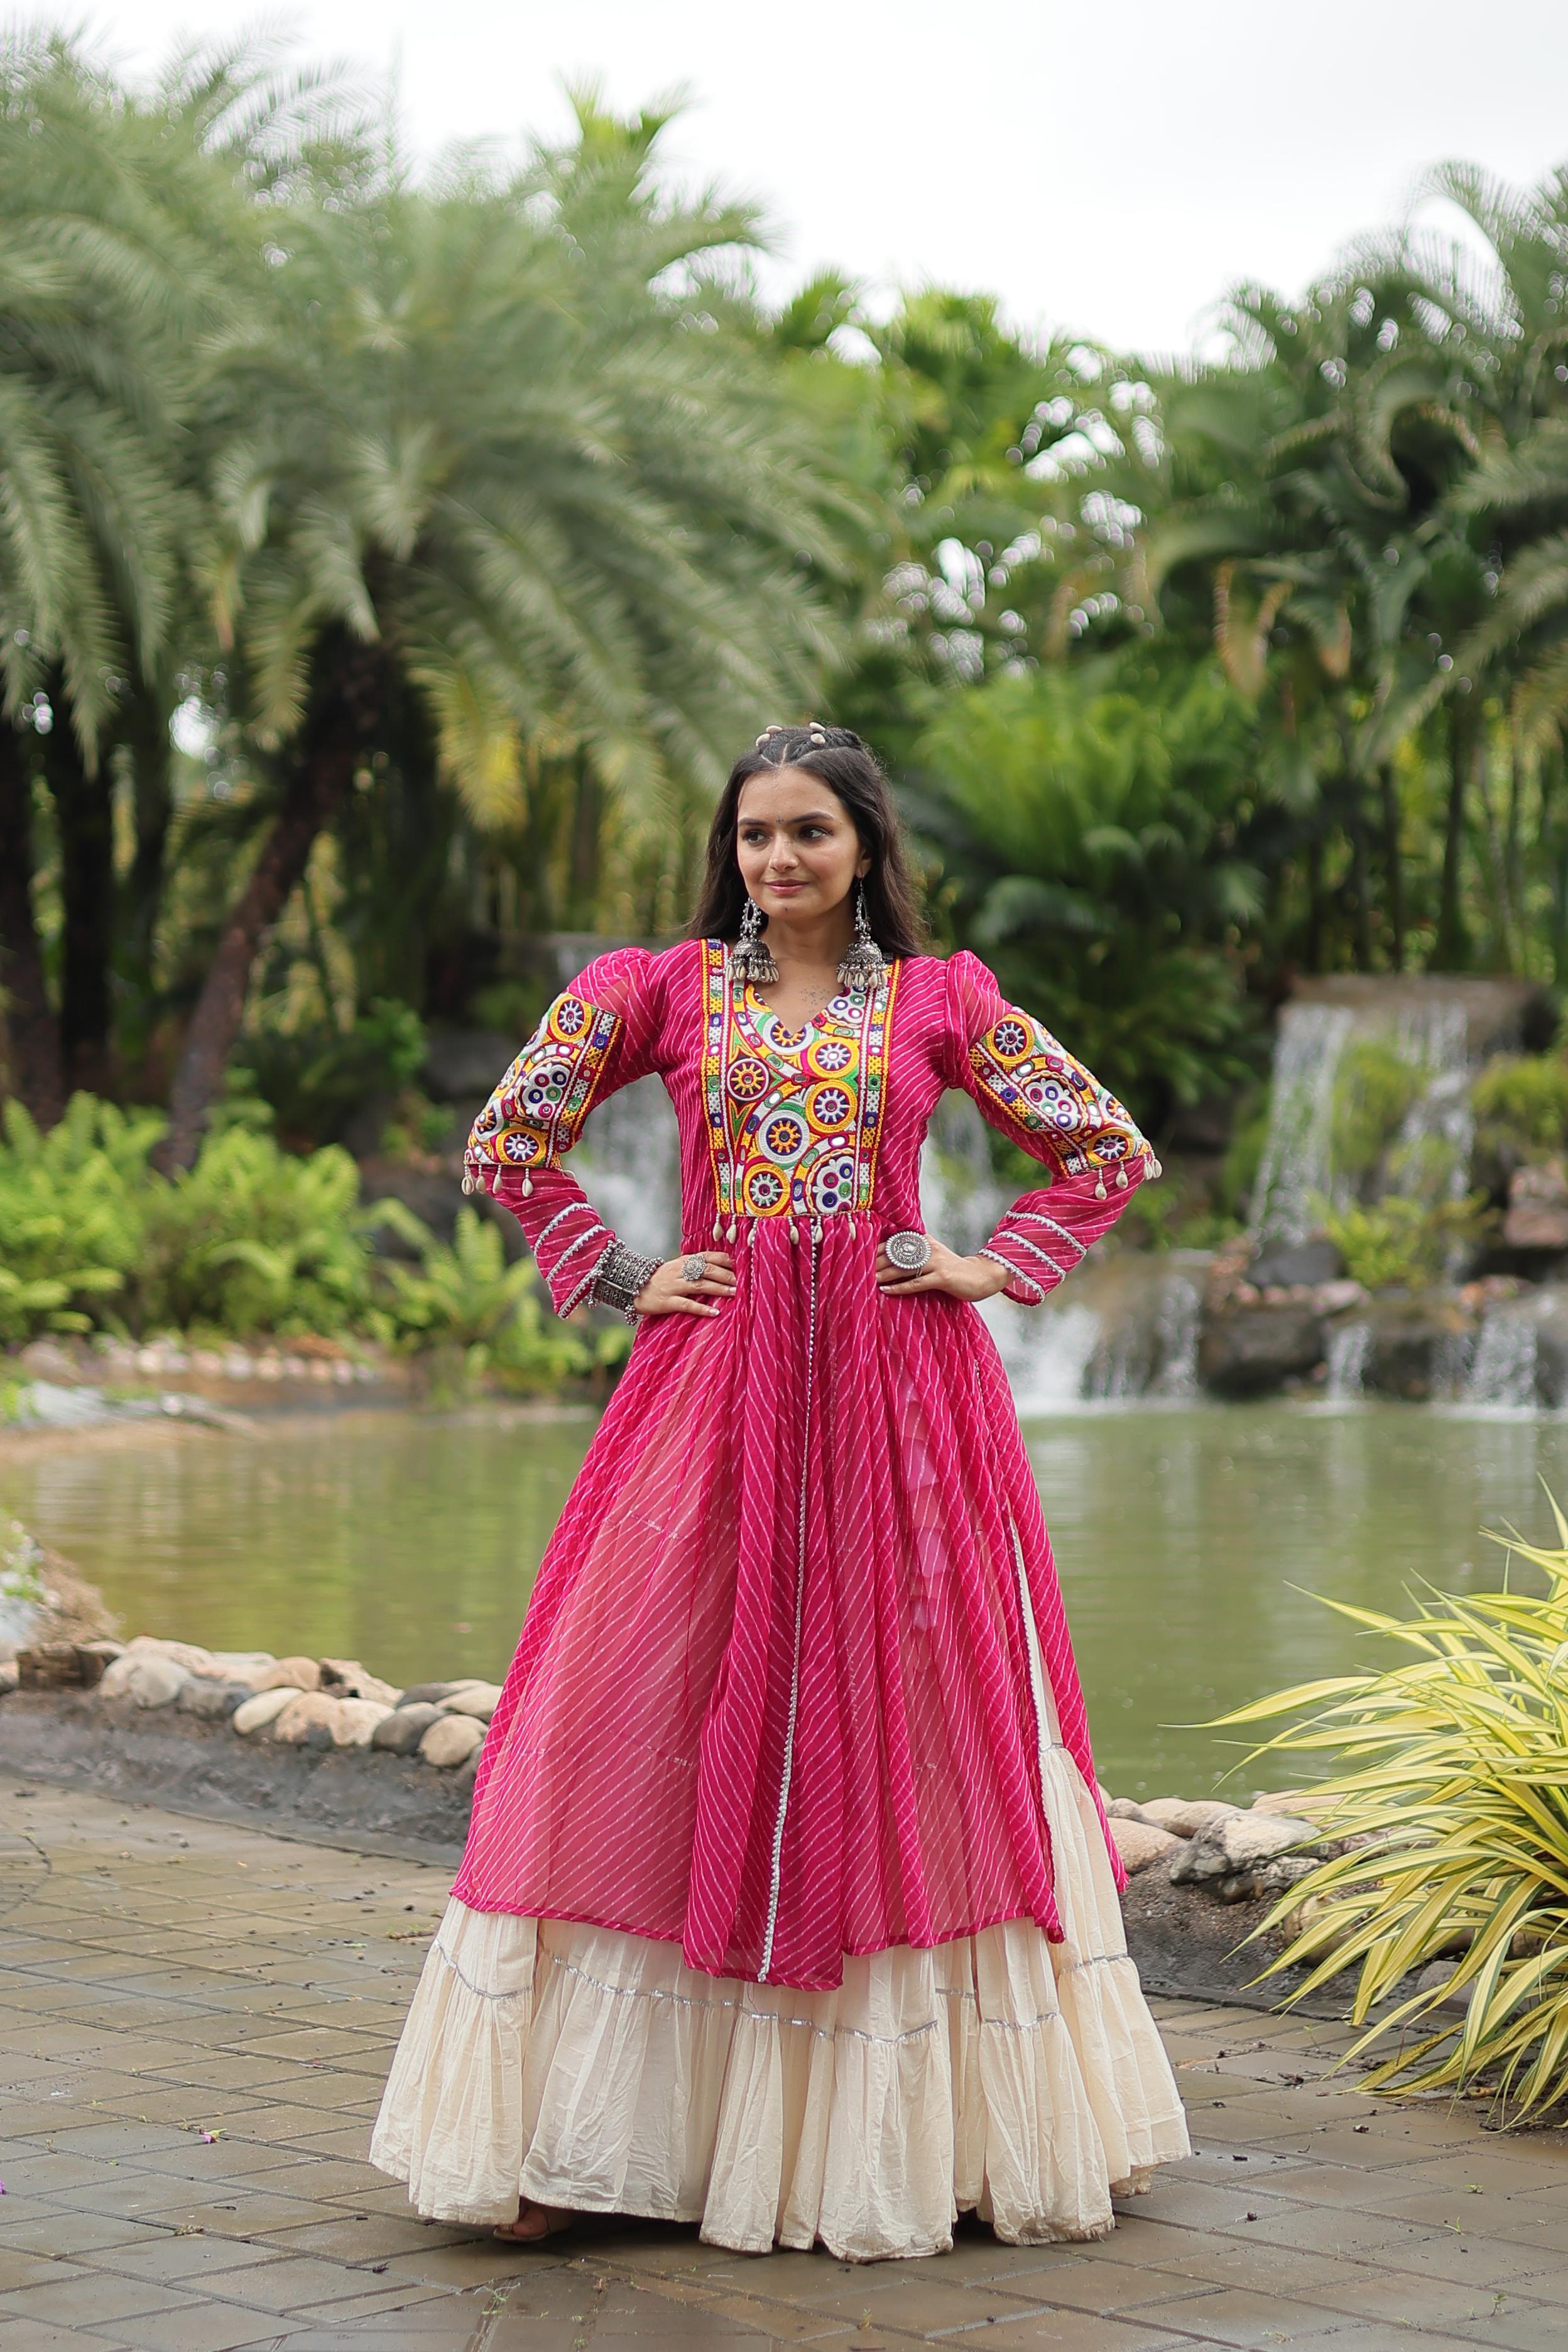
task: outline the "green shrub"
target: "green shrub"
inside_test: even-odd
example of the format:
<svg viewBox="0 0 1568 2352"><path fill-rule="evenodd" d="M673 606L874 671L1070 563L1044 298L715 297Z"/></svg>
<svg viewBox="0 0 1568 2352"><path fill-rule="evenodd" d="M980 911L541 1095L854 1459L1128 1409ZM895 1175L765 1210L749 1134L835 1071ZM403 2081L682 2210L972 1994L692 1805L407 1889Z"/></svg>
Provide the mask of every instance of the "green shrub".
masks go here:
<svg viewBox="0 0 1568 2352"><path fill-rule="evenodd" d="M325 1022L299 1029L264 1028L246 1038L236 1061L235 1078L273 1110L279 1132L292 1143L321 1144L342 1139L355 1112L368 1102L395 1097L414 1080L425 1062L427 1043L423 1024L409 1006L395 1000L378 1000L345 1031Z"/></svg>
<svg viewBox="0 0 1568 2352"><path fill-rule="evenodd" d="M453 1244L446 1246L423 1229L419 1266L392 1261L384 1270L392 1290L386 1321L395 1342L411 1352L458 1351L469 1384L490 1373L504 1385L526 1390L546 1387L589 1370L595 1358L574 1331L543 1313L537 1292L537 1274L530 1262L506 1263L500 1229L469 1206L458 1212ZM417 1226L405 1213L400 1223Z"/></svg>
<svg viewBox="0 0 1568 2352"><path fill-rule="evenodd" d="M358 1168L346 1151L330 1146L301 1158L283 1151L269 1134L232 1127L207 1140L193 1171L151 1183L145 1209L143 1253L132 1290L139 1328L214 1328L242 1339L260 1333L339 1335L363 1327L373 1303L371 1219L360 1209Z"/></svg>
<svg viewBox="0 0 1568 2352"><path fill-rule="evenodd" d="M154 1114L123 1111L79 1094L54 1129L43 1135L18 1102L4 1105L0 1171L0 1342L13 1345L41 1332L85 1332L100 1322L120 1323L129 1276L140 1262L150 1154L163 1124Z"/></svg>
<svg viewBox="0 0 1568 2352"><path fill-rule="evenodd" d="M1289 1715L1301 1718L1257 1752L1337 1753L1342 1769L1312 1790L1312 1811L1333 1839L1358 1842L1300 1879L1256 1932L1295 1921L1295 1933L1264 1976L1292 1967L1307 1971L1289 2000L1308 1999L1342 1969L1360 1969L1352 2017L1363 2025L1412 1973L1440 1958L1453 1959L1448 1981L1403 1995L1345 2054L1349 2063L1374 2042L1397 2037L1396 2051L1358 2079L1361 2089L1434 2093L1491 2086L1507 2121L1520 2121L1568 2101L1568 1522L1553 1502L1559 1546L1542 1549L1510 1535L1505 1546L1546 1576L1544 1598L1510 1591L1420 1600L1406 1621L1332 1602L1339 1613L1410 1653L1408 1663L1287 1690L1222 1719L1229 1727ZM1438 2011L1450 1992L1469 1993L1462 2027Z"/></svg>
<svg viewBox="0 0 1568 2352"><path fill-rule="evenodd" d="M1352 1041L1343 1053L1334 1077L1331 1115L1331 1151L1333 1169L1360 1183L1373 1174L1394 1145L1405 1118L1423 1090L1423 1073L1385 1039L1371 1037Z"/></svg>
<svg viewBox="0 0 1568 2352"><path fill-rule="evenodd" d="M1520 1160L1540 1160L1561 1151L1568 1145L1568 1059L1558 1054L1500 1056L1489 1063L1472 1084L1471 1098L1478 1123L1478 1141L1490 1150Z"/></svg>
<svg viewBox="0 0 1568 2352"><path fill-rule="evenodd" d="M1347 1275L1370 1290L1394 1287L1420 1287L1441 1280L1455 1249L1472 1244L1487 1227L1485 1197L1478 1192L1458 1201L1433 1202L1400 1194L1388 1194L1370 1207L1354 1204L1340 1212L1325 1206L1322 1215L1323 1229L1341 1252Z"/></svg>

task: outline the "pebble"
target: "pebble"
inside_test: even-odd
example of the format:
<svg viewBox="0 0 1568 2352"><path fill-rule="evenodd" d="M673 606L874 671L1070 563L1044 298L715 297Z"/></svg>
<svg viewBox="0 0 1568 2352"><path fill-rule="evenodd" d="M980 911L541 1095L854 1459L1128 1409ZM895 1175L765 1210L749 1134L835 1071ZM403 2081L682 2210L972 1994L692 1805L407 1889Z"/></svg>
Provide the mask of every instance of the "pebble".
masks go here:
<svg viewBox="0 0 1568 2352"><path fill-rule="evenodd" d="M398 1689L374 1675L357 1660L321 1658L319 1667L321 1687L337 1696L375 1701L384 1707L395 1707L403 1695Z"/></svg>
<svg viewBox="0 0 1568 2352"><path fill-rule="evenodd" d="M287 1685L268 1688L251 1696L237 1708L231 1720L235 1730L242 1736L254 1736L267 1729L299 1694L297 1685Z"/></svg>
<svg viewBox="0 0 1568 2352"><path fill-rule="evenodd" d="M104 1698L128 1698L140 1707L153 1709L174 1704L190 1677L186 1668L172 1658L153 1653L130 1650L110 1664L97 1687Z"/></svg>
<svg viewBox="0 0 1568 2352"><path fill-rule="evenodd" d="M1300 1847L1320 1843L1322 1832L1314 1825L1298 1818L1266 1813L1233 1811L1228 1817L1199 1829L1170 1866L1173 1884L1215 1882L1240 1873L1254 1872Z"/></svg>
<svg viewBox="0 0 1568 2352"><path fill-rule="evenodd" d="M143 1655L165 1658L193 1674L212 1674L216 1668L212 1654L205 1648L176 1641L139 1634L126 1645L125 1656Z"/></svg>
<svg viewBox="0 0 1568 2352"><path fill-rule="evenodd" d="M417 1683L405 1688L398 1704L402 1708L427 1703L437 1704L464 1685L458 1681L447 1680Z"/></svg>
<svg viewBox="0 0 1568 2352"><path fill-rule="evenodd" d="M297 1690L273 1722L272 1738L280 1744L293 1746L313 1745L312 1735L318 1728L325 1733L324 1745L347 1745L346 1735L340 1738L340 1712L342 1702L321 1691Z"/></svg>
<svg viewBox="0 0 1568 2352"><path fill-rule="evenodd" d="M187 1679L179 1692L176 1704L181 1711L206 1720L226 1720L253 1696L250 1685L244 1682L224 1681L193 1675Z"/></svg>
<svg viewBox="0 0 1568 2352"><path fill-rule="evenodd" d="M1150 1823L1114 1816L1111 1822L1112 1839L1123 1865L1130 1874L1135 1874L1173 1853L1182 1842L1168 1832Z"/></svg>
<svg viewBox="0 0 1568 2352"><path fill-rule="evenodd" d="M445 1715L426 1729L420 1741L419 1753L424 1760L434 1766L450 1768L465 1763L481 1746L485 1736L483 1724L471 1714Z"/></svg>
<svg viewBox="0 0 1568 2352"><path fill-rule="evenodd" d="M19 1671L16 1658L0 1661L0 1695L15 1690L19 1686Z"/></svg>
<svg viewBox="0 0 1568 2352"><path fill-rule="evenodd" d="M1141 1805L1139 1811L1141 1819L1168 1831L1179 1839L1191 1838L1212 1825L1232 1817L1240 1818L1241 1808L1215 1800L1191 1801L1178 1798L1154 1799Z"/></svg>
<svg viewBox="0 0 1568 2352"><path fill-rule="evenodd" d="M426 1731L436 1722L452 1719L444 1717L438 1706L428 1703L403 1704L386 1713L374 1727L370 1743L373 1748L394 1754L406 1756L416 1752Z"/></svg>
<svg viewBox="0 0 1568 2352"><path fill-rule="evenodd" d="M302 1656L289 1656L277 1660L262 1675L257 1688L263 1692L285 1687L300 1691L314 1692L320 1688L321 1679L320 1668L316 1660Z"/></svg>
<svg viewBox="0 0 1568 2352"><path fill-rule="evenodd" d="M373 1697L351 1696L339 1700L340 1719L344 1727L344 1735L338 1744L355 1747L369 1747L378 1726L394 1716L395 1708Z"/></svg>
<svg viewBox="0 0 1568 2352"><path fill-rule="evenodd" d="M501 1695L500 1685L478 1680L457 1685L440 1704L447 1715L470 1717L485 1724L490 1720Z"/></svg>

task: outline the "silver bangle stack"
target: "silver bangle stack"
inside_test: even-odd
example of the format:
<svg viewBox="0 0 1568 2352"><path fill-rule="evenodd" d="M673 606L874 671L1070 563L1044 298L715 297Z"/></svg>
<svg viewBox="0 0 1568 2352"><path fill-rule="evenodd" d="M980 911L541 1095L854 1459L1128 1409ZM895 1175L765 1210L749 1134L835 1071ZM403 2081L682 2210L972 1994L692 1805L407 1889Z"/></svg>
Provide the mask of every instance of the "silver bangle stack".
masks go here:
<svg viewBox="0 0 1568 2352"><path fill-rule="evenodd" d="M619 1312L629 1324L636 1324L638 1318L633 1310L633 1302L661 1263L658 1259L641 1257L616 1240L605 1252L598 1265L588 1296L596 1303Z"/></svg>

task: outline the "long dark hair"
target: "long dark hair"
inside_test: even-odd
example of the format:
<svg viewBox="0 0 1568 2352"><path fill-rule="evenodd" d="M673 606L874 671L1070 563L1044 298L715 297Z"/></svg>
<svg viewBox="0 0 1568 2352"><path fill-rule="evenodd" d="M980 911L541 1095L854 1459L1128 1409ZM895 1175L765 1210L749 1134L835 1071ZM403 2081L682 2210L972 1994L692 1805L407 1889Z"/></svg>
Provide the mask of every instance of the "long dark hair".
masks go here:
<svg viewBox="0 0 1568 2352"><path fill-rule="evenodd" d="M744 783L756 775L783 768L799 769L821 779L834 793L850 818L870 863L862 882L872 936L888 958L920 954L925 943L926 929L904 851L896 810L885 778L874 755L858 735L847 729L814 725L772 728L734 763L716 808L707 845L705 875L689 936L735 940L748 897L737 860L737 810Z"/></svg>

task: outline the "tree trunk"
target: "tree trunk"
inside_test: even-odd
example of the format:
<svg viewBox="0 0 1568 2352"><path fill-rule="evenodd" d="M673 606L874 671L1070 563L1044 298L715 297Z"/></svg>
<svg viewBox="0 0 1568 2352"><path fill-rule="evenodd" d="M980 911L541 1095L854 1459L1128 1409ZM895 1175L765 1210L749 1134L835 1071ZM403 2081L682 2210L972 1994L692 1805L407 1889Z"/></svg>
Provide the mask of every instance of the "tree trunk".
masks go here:
<svg viewBox="0 0 1568 2352"><path fill-rule="evenodd" d="M1353 946L1357 971L1365 974L1373 969L1370 869L1364 804L1359 779L1352 779L1348 785L1347 829L1350 835L1352 859L1351 883Z"/></svg>
<svg viewBox="0 0 1568 2352"><path fill-rule="evenodd" d="M42 771L55 803L59 844L63 948L60 992L60 1049L68 1082L72 1088L104 1093L110 1078L110 969L114 923L113 806L110 776L102 767L91 773L69 721L68 702L57 672L50 678L53 726L40 742Z"/></svg>
<svg viewBox="0 0 1568 2352"><path fill-rule="evenodd" d="M1391 959L1394 971L1403 971L1405 960L1405 915L1401 835L1401 816L1396 784L1392 768L1385 762L1380 772L1380 787L1384 859L1386 884Z"/></svg>
<svg viewBox="0 0 1568 2352"><path fill-rule="evenodd" d="M1306 871L1308 899L1307 920L1303 960L1306 971L1310 975L1321 974L1323 969L1324 906L1323 899L1323 841L1320 829L1311 835L1306 847Z"/></svg>
<svg viewBox="0 0 1568 2352"><path fill-rule="evenodd" d="M160 1150L162 1165L186 1168L194 1165L214 1105L222 1090L227 1062L241 1026L253 967L259 948L305 871L314 842L347 800L357 771L374 747L385 700L385 656L380 645L367 645L334 629L317 648L310 708L292 752L281 806L249 877L228 914L190 1024L172 1092L169 1133Z"/></svg>
<svg viewBox="0 0 1568 2352"><path fill-rule="evenodd" d="M0 715L0 990L3 993L12 1090L41 1128L49 1128L58 1119L66 1102L58 1025L47 994L32 898L34 862L30 737Z"/></svg>
<svg viewBox="0 0 1568 2352"><path fill-rule="evenodd" d="M1469 961L1469 942L1462 904L1463 856L1467 794L1473 754L1473 730L1468 711L1457 697L1448 705L1449 778L1438 920L1431 957L1431 969L1452 971L1463 971Z"/></svg>
<svg viewBox="0 0 1568 2352"><path fill-rule="evenodd" d="M133 856L122 887L119 963L132 1001L133 1024L144 1038L152 1024L154 995L153 960L156 929L162 903L167 842L173 814L170 710L165 696L156 686L142 685L135 694L122 738L131 759L134 833Z"/></svg>

